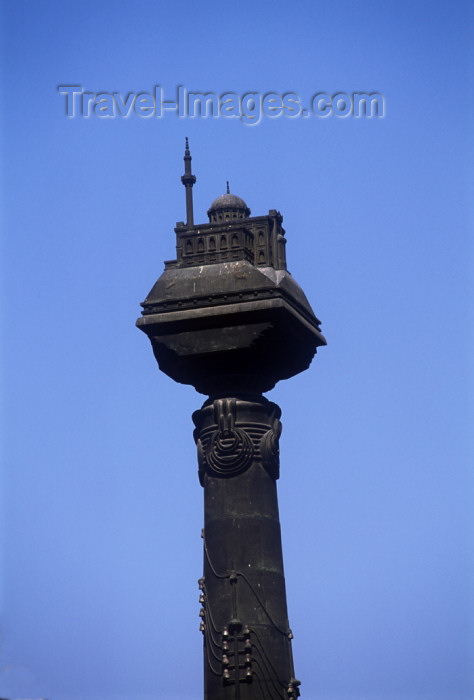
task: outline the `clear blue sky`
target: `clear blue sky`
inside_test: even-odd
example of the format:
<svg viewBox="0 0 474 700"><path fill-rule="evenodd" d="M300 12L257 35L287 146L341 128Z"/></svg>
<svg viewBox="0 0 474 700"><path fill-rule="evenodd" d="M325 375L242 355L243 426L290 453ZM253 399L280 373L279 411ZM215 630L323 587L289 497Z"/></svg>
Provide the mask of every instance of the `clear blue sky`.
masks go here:
<svg viewBox="0 0 474 700"><path fill-rule="evenodd" d="M184 218L183 145L186 134L192 147L196 222L206 221L206 210L230 179L231 190L245 199L255 216L278 208L284 216L289 269L307 293L328 341L307 372L276 387L268 396L282 407L280 505L290 621L294 634L295 667L304 700L471 700L474 696L472 405L473 313L472 200L473 26L469 2L403 1L202 2L19 0L3 3L2 176L4 235L2 245L3 406L2 527L2 635L0 647L0 696L56 700L200 700L202 692L197 580L202 570L202 491L198 482L191 414L205 398L159 374L147 338L133 327L142 301L174 251L174 224ZM384 118L264 118L255 126L232 118L181 118L169 111L164 117L68 118L57 86L70 84L94 93L150 92L159 84L171 101L179 84L191 91L297 93L305 103L315 93L380 92L386 101Z"/></svg>

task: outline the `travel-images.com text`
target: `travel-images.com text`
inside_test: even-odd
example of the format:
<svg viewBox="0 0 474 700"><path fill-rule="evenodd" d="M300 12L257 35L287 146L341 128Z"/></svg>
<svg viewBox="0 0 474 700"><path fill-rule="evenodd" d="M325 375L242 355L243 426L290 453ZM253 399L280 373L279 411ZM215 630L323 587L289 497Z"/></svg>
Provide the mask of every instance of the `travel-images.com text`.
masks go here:
<svg viewBox="0 0 474 700"><path fill-rule="evenodd" d="M309 107L305 107L300 96L292 92L279 93L273 92L262 93L248 92L242 95L232 92L225 92L220 95L210 92L188 91L182 84L176 88L175 100L166 100L162 86L155 85L152 92L129 92L123 95L119 92L92 92L79 85L62 84L57 86L58 92L63 96L65 115L70 118L127 118L133 115L142 118L162 118L169 113L182 118L215 118L240 119L244 124L253 125L260 123L263 117L270 118L286 117L294 119L299 117L306 118L313 116L320 118L336 117L341 118L351 117L360 118L385 117L385 104L383 96L376 92L356 92L350 93L338 92L331 95L324 92L315 93L309 100Z"/></svg>

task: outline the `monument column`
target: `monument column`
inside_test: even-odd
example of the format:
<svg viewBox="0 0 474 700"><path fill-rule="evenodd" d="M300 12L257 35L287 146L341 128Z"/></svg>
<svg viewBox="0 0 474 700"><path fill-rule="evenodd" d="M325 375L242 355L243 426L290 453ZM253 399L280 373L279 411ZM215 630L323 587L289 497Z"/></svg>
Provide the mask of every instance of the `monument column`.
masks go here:
<svg viewBox="0 0 474 700"><path fill-rule="evenodd" d="M204 488L204 577L200 580L201 596L201 627L204 637L205 700L265 698L294 698L298 695L291 654L291 633L288 623L276 483L279 470L278 442L281 430L279 406L257 395L243 398L221 398L207 401L193 416L198 453L200 481Z"/></svg>
<svg viewBox="0 0 474 700"><path fill-rule="evenodd" d="M307 369L318 347L327 344L319 329L319 322L300 287L286 269L285 238L281 214L273 209L265 216L250 217L250 210L242 199L228 191L215 200L208 211L209 223L194 224L193 216L191 158L186 139L185 174L187 224L180 222L175 227L177 259L166 263L164 271L144 301L142 316L136 324L149 338L160 369L177 382L191 385L209 399L193 415L200 482L204 490L204 574L200 581L200 623L204 644L204 700L294 700L300 694L294 674L286 598L276 484L279 474L280 408L262 395L279 382Z"/></svg>

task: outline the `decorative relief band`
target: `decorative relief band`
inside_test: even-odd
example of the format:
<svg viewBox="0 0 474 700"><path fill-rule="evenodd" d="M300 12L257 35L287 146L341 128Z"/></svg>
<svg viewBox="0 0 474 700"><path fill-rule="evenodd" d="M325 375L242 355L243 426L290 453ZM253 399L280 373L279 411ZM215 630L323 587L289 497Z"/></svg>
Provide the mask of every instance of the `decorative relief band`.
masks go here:
<svg viewBox="0 0 474 700"><path fill-rule="evenodd" d="M253 456L253 444L248 434L240 428L235 427L236 409L236 399L219 399L214 402L214 421L219 426L206 442L205 455L207 463L211 471L223 476L231 476L245 471L252 462Z"/></svg>
<svg viewBox="0 0 474 700"><path fill-rule="evenodd" d="M267 470L273 476L274 480L279 478L279 440L282 430L282 425L278 417L274 416L272 428L264 434L260 442L260 451L263 462Z"/></svg>
<svg viewBox="0 0 474 700"><path fill-rule="evenodd" d="M221 477L230 477L238 475L250 467L253 462L261 462L274 479L279 478L279 452L278 443L281 432L281 424L279 420L281 413L279 407L268 401L261 403L245 401L233 398L216 399L213 403L194 413L193 417L196 427L194 435L198 451L199 475L202 486L205 474Z"/></svg>

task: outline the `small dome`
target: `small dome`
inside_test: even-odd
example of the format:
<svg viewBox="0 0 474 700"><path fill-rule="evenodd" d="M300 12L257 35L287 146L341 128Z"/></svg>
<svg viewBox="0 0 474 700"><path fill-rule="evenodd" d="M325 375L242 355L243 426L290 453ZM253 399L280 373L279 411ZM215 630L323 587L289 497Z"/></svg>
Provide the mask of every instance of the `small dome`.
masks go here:
<svg viewBox="0 0 474 700"><path fill-rule="evenodd" d="M219 196L214 201L207 212L211 223L216 223L224 221L229 221L247 218L250 214L250 210L243 199L229 192Z"/></svg>
<svg viewBox="0 0 474 700"><path fill-rule="evenodd" d="M232 208L236 208L249 209L243 199L235 195L230 193L226 193L217 197L211 205L210 210Z"/></svg>

